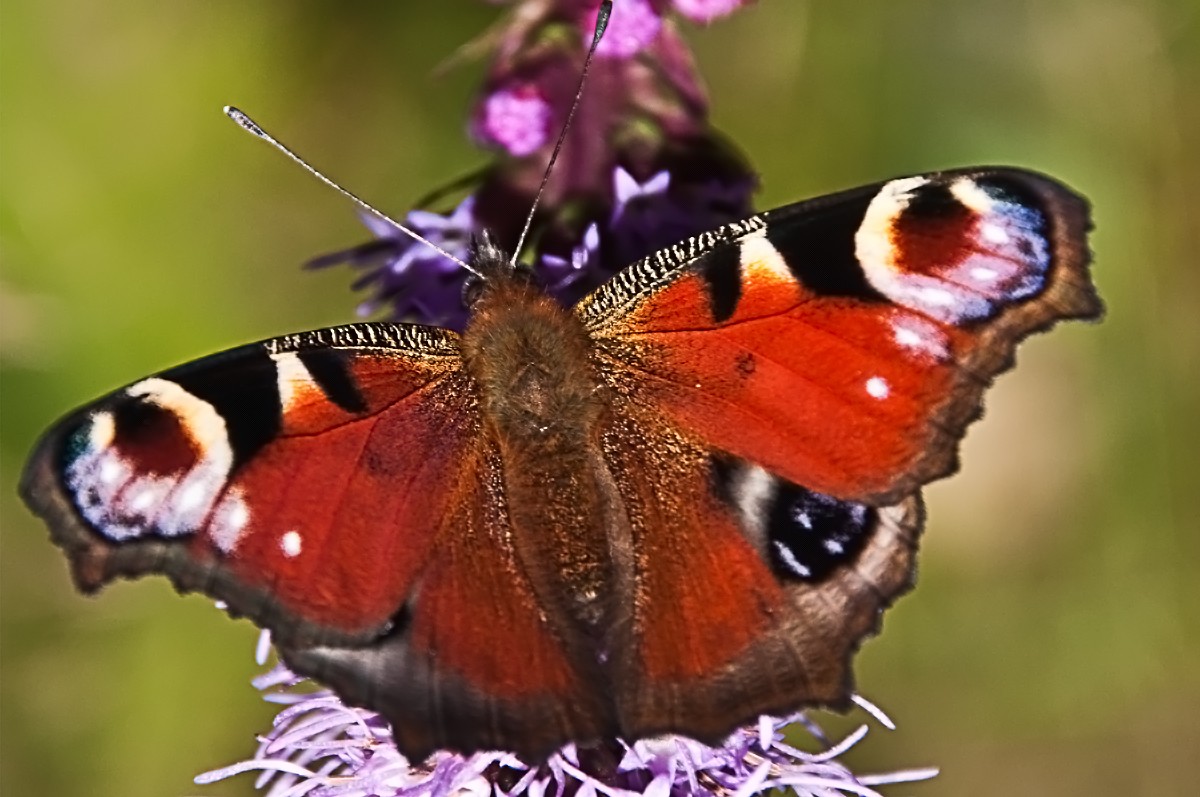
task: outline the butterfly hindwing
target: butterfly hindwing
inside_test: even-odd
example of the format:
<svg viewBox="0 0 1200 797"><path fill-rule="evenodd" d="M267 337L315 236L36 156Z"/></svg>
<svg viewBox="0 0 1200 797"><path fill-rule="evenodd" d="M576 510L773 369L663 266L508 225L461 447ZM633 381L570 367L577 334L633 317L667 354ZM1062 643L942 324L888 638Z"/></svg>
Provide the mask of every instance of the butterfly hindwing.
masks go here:
<svg viewBox="0 0 1200 797"><path fill-rule="evenodd" d="M637 556L623 586L630 613L619 622L613 675L623 732L631 739L686 727L688 734L716 744L738 723L749 722L762 713L790 712L800 705L845 706L851 691L850 658L865 636L876 631L882 611L910 586L922 513L919 496L879 509L807 491L751 464L710 449L636 407L626 406L608 432L605 451L624 505Z"/></svg>
<svg viewBox="0 0 1200 797"><path fill-rule="evenodd" d="M473 451L454 502L439 521L441 541L405 611L403 620L376 642L359 647L317 647L280 650L291 667L328 684L353 703L372 706L391 721L396 744L414 761L439 748L519 750L528 756L545 756L567 740L613 737L618 729L597 657L568 628L551 623L513 541L514 531L505 501L495 493L504 476L501 455L490 445Z"/></svg>
<svg viewBox="0 0 1200 797"><path fill-rule="evenodd" d="M978 416L981 393L996 373L1010 366L1017 342L1060 319L1098 316L1101 307L1087 276L1086 204L1066 188L1044 176L1016 170L974 169L900 179L784 207L707 233L639 261L582 301L577 311L597 341L597 366L617 391L634 396L713 446L822 493L880 504L892 503L955 467L957 443L967 423Z"/></svg>

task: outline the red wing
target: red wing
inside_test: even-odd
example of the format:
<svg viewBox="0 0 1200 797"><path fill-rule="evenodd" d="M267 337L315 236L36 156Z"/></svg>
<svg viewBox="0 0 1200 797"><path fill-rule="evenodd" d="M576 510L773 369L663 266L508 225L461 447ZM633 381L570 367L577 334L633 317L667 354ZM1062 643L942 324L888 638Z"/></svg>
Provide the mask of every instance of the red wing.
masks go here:
<svg viewBox="0 0 1200 797"><path fill-rule="evenodd" d="M22 491L70 557L79 587L91 592L115 577L163 572L182 590L200 590L271 630L283 656L299 672L319 678L352 702L380 711L392 722L398 746L415 760L442 745L464 750L495 746L542 756L565 740L614 734L613 709L601 690L595 655L568 628L554 630L512 548L498 455L480 426L473 382L461 370L455 333L412 326L362 324L254 344L143 380L65 418L44 437L27 468Z"/></svg>
<svg viewBox="0 0 1200 797"><path fill-rule="evenodd" d="M881 509L835 499L791 484L757 467L712 450L674 430L649 411L621 402L605 442L606 458L625 507L636 559L620 589L627 597L628 615L618 621L613 675L623 736L632 739L676 731L716 744L733 729L765 713L778 714L817 704L844 707L852 691L850 660L865 636L876 631L882 611L911 584L921 514L918 496Z"/></svg>
<svg viewBox="0 0 1200 797"><path fill-rule="evenodd" d="M662 413L677 426L709 444L821 493L891 504L921 484L954 470L958 438L979 412L981 393L996 373L1010 366L1017 342L1060 319L1098 316L1101 307L1087 276L1086 203L1046 177L1013 170L973 170L902 179L775 210L701 236L636 263L586 299L576 309L598 342L597 366L614 390Z"/></svg>
<svg viewBox="0 0 1200 797"><path fill-rule="evenodd" d="M63 419L45 435L26 469L22 487L27 503L50 524L54 540L68 552L79 588L91 592L115 577L164 572L180 589L203 591L267 627L284 643L368 639L387 627L413 588L449 500L449 486L461 478L465 453L479 438L477 413L459 368L457 335L440 330L390 324L361 324L252 344L144 379Z"/></svg>
<svg viewBox="0 0 1200 797"><path fill-rule="evenodd" d="M293 668L332 686L349 701L377 709L391 722L398 747L414 761L444 746L463 751L500 749L518 752L531 760L547 755L568 740L611 738L617 732L612 706L594 650L571 628L555 628L538 600L531 578L514 548L511 523L502 493L502 464L494 446L484 445L472 450L457 482L450 489L453 499L444 517L438 518L438 547L394 628L381 639L361 647L315 647L280 651Z"/></svg>

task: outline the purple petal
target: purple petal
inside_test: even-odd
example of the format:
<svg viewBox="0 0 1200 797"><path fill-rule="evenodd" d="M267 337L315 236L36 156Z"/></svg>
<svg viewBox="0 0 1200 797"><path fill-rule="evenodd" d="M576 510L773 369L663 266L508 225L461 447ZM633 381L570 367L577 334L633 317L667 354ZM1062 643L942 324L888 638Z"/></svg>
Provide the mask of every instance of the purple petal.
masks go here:
<svg viewBox="0 0 1200 797"><path fill-rule="evenodd" d="M537 87L532 84L522 84L504 88L493 93L484 100L479 130L483 138L505 148L514 157L523 157L534 153L547 143L551 118L550 105Z"/></svg>
<svg viewBox="0 0 1200 797"><path fill-rule="evenodd" d="M616 222L628 203L637 198L651 196L665 193L670 185L670 173L664 170L657 173L645 182L640 183L622 167L615 168L613 181L615 200L615 207L612 221Z"/></svg>
<svg viewBox="0 0 1200 797"><path fill-rule="evenodd" d="M662 26L662 19L647 0L622 0L614 3L608 26L596 51L597 55L615 58L629 58L637 54L650 45L658 35ZM590 45L597 17L597 9L593 9L586 17L582 26L585 44Z"/></svg>
<svg viewBox="0 0 1200 797"><path fill-rule="evenodd" d="M674 4L677 11L684 16L696 22L707 23L726 15L730 14L746 4L749 0L674 0Z"/></svg>
<svg viewBox="0 0 1200 797"><path fill-rule="evenodd" d="M385 239L389 239L396 238L404 235L394 225L373 214L361 210L358 215L362 223L367 227L370 232L378 238Z"/></svg>

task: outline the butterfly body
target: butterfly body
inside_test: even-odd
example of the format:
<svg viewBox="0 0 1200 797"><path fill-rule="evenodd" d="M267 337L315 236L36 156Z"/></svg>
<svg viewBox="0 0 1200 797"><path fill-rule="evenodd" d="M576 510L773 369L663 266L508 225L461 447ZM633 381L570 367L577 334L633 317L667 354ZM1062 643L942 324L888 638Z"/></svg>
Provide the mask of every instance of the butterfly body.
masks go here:
<svg viewBox="0 0 1200 797"><path fill-rule="evenodd" d="M851 690L850 658L886 609L911 583L922 514L919 487L954 470L958 439L980 412L982 391L1011 361L1019 340L1062 319L1096 317L1102 309L1088 276L1086 203L1049 177L1013 169L971 169L904 178L770 211L689 239L632 264L572 309L560 307L485 240L472 258L485 279L471 291L471 318L463 334L414 324L357 324L267 340L142 379L67 416L45 434L26 467L21 492L67 554L79 588L91 592L116 577L162 572L181 590L204 592L269 629L286 663L389 719L399 750L416 759L436 749L502 748L536 759L564 744L677 732L713 743L754 716L812 705L846 706Z"/></svg>
<svg viewBox="0 0 1200 797"><path fill-rule="evenodd" d="M619 505L614 505L601 449L605 417L610 411L608 392L590 357L590 338L578 318L529 280L525 273L506 267L502 254L484 241L472 260L488 275L472 305L472 318L462 337L463 370L477 399L481 426L495 447L508 519L521 562L535 574L531 580L540 594L540 604L558 610L562 626L578 625L579 632L599 634L612 611L601 599L614 593L610 541L621 538Z"/></svg>

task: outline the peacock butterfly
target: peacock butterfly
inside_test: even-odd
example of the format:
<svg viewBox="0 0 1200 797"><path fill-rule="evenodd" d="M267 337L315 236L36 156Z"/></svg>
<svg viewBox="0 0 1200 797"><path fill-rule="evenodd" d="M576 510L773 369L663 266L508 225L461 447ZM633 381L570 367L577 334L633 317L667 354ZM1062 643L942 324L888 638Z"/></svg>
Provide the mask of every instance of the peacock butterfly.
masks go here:
<svg viewBox="0 0 1200 797"><path fill-rule="evenodd" d="M161 572L181 591L201 591L271 631L285 663L390 720L398 748L415 761L437 748L503 748L535 759L567 742L677 732L712 742L757 716L812 705L845 706L851 692L850 658L889 605L911 585L922 512L920 486L955 470L957 445L994 376L1011 366L1018 341L1063 319L1099 317L1102 307L1088 275L1086 202L1051 178L1018 169L976 168L902 178L780 208L714 229L637 261L569 310L554 302L485 237L475 244L470 264L480 275L465 332L408 324L362 322L250 344L148 377L67 415L44 435L26 466L20 492L68 556L76 585L90 594L115 578Z"/></svg>

